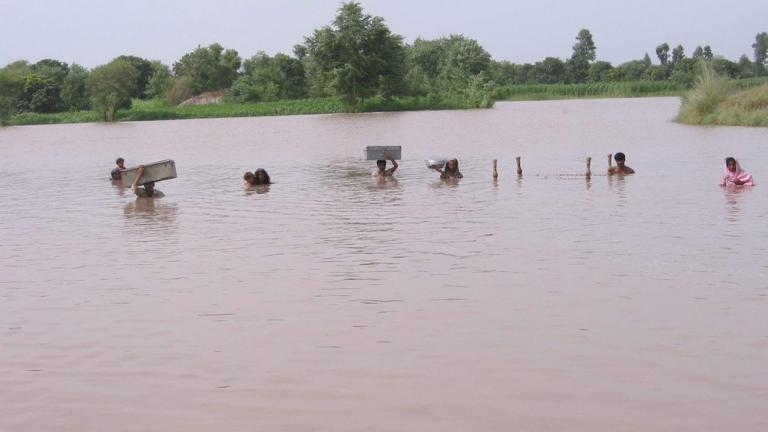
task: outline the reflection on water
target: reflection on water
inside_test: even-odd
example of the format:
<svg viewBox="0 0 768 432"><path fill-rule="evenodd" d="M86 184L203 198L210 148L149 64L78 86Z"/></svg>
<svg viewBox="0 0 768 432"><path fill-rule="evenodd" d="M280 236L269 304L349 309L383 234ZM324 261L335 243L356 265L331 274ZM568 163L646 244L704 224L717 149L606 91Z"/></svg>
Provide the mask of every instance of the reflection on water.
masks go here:
<svg viewBox="0 0 768 432"><path fill-rule="evenodd" d="M762 188L724 190L712 185L720 176L723 145L753 166L768 166L767 130L742 128L694 128L668 123L679 103L675 98L497 104L495 109L414 113L279 117L0 128L0 181L0 340L0 430L186 430L418 430L431 431L584 430L765 430L768 323L768 196ZM180 178L162 183L163 199L137 199L129 189L111 185L104 177L119 154L138 162L174 158ZM579 175L585 156L605 154L620 145L642 173L634 176ZM372 177L376 165L362 158L364 146L402 144L405 157L393 178ZM464 179L445 183L422 162L435 155L457 155ZM243 161L255 161L268 170L276 184L243 191ZM516 177L516 155L525 158L526 177ZM494 180L488 167L498 158L500 178ZM606 172L598 157L592 171Z"/></svg>

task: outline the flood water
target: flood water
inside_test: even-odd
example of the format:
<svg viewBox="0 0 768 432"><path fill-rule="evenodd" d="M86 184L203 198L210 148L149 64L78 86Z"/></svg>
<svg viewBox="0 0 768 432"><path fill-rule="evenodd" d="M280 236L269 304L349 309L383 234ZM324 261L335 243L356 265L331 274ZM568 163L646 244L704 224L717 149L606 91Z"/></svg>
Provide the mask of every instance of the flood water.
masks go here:
<svg viewBox="0 0 768 432"><path fill-rule="evenodd" d="M691 127L670 123L680 102L674 98L501 103L491 110L278 117L0 128L0 431L651 431L768 431L768 129ZM179 178L157 184L165 198L139 201L127 190L110 185L108 175L119 155L130 165L169 158L176 160ZM375 165L362 157L365 145L403 145L403 157L394 182L379 183L369 175ZM756 176L754 189L718 188L724 157L733 155ZM582 176L585 156L593 156L593 172L605 173L607 152L624 151L636 177ZM435 157L458 157L464 180L444 185L423 161ZM267 190L244 192L241 177L259 166L267 169L275 183ZM499 180L491 181L491 159L499 158ZM524 177L514 174L514 156L522 156Z"/></svg>

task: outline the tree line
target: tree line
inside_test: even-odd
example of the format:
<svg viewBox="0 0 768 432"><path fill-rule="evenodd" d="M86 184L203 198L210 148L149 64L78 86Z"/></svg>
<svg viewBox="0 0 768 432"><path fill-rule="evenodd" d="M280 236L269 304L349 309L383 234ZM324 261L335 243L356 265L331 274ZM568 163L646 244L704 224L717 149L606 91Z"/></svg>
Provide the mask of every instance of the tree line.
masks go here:
<svg viewBox="0 0 768 432"><path fill-rule="evenodd" d="M717 71L734 78L742 78L767 75L768 34L764 32L756 36L753 61L744 54L737 63L715 55L709 46L697 47L689 58L680 44L672 50L666 42L656 47L657 65L648 56L615 66L608 62L597 60L597 49L590 30L584 29L578 33L571 57L565 60L550 56L539 62L522 64L494 60L476 40L460 35L453 35L432 40L417 39L411 44L404 43L402 37L391 32L383 18L366 14L358 2L341 4L335 19L328 25L315 30L293 49L292 55L281 53L271 56L261 51L244 61L235 49L226 49L217 43L192 50L170 66L132 55L122 55L105 64L91 69L48 58L33 64L21 60L0 68L0 119L27 112L44 113L94 109L104 120L115 121L117 110L130 108L133 99L161 99L175 105L193 96L208 92L223 92L227 102L240 103L316 97L338 97L352 112L367 98L408 96L425 97L466 107L492 107L498 86L522 84L546 84L650 80L654 81L671 80L687 86L693 82L698 60L710 60Z"/></svg>

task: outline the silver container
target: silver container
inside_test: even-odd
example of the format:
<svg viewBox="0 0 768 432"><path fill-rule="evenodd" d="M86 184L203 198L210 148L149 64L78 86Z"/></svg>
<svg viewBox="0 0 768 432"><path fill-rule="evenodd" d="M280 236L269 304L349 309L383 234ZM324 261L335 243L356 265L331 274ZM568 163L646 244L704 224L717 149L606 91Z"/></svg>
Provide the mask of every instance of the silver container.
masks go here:
<svg viewBox="0 0 768 432"><path fill-rule="evenodd" d="M401 146L367 146L365 151L367 160L384 160L388 159L384 157L384 151L387 150L392 159L397 160L401 160Z"/></svg>
<svg viewBox="0 0 768 432"><path fill-rule="evenodd" d="M447 160L445 159L431 159L425 161L427 167L432 169L433 168L443 168L447 162Z"/></svg>
<svg viewBox="0 0 768 432"><path fill-rule="evenodd" d="M169 159L147 164L144 165L144 172L138 183L140 185L151 182L156 182L176 178L177 174L175 162ZM132 167L121 172L121 177L124 184L132 184L135 179L138 172L138 167Z"/></svg>

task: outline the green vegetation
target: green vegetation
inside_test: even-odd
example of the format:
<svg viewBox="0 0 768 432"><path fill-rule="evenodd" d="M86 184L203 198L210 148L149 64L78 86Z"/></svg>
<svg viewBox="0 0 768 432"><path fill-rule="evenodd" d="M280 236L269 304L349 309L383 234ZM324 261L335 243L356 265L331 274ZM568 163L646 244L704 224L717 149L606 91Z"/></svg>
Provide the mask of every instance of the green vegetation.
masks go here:
<svg viewBox="0 0 768 432"><path fill-rule="evenodd" d="M118 111L115 119L119 121L138 121L207 118L318 114L348 112L344 101L338 98L327 97L309 99L246 103L227 103L200 105L176 106L157 100L134 100L130 109ZM378 96L364 100L358 107L358 112L408 111L423 110L460 109L473 108L459 101L439 100L428 97L396 97L386 98ZM14 116L8 124L14 125L26 125L94 122L100 119L99 115L93 111L73 111L67 112L42 114L38 113L25 113Z"/></svg>
<svg viewBox="0 0 768 432"><path fill-rule="evenodd" d="M628 82L609 82L574 84L538 84L516 85L501 87L497 93L498 99L509 100L548 100L552 99L630 97L663 96L678 96L683 93L684 87L674 82L668 81L632 81Z"/></svg>
<svg viewBox="0 0 768 432"><path fill-rule="evenodd" d="M742 82L735 82L731 79L719 73L710 65L704 63L696 79L694 88L685 94L676 121L687 124L706 125L728 125L759 126L768 127L768 77L756 78Z"/></svg>
<svg viewBox="0 0 768 432"><path fill-rule="evenodd" d="M180 118L459 108L489 108L498 98L507 100L680 95L695 84L699 63L708 62L716 73L729 77L736 88L746 88L767 75L768 32L756 34L752 59L745 54L736 63L716 55L709 45L697 46L688 58L682 45L659 44L655 50L657 65L647 53L641 58L616 65L598 59L596 42L588 28L578 31L570 58L547 57L538 62L521 64L494 60L476 40L458 34L430 40L418 39L409 44L389 29L383 18L366 14L360 4L353 1L342 4L331 24L314 30L294 47L293 55L281 53L270 55L260 51L244 60L236 50L215 43L184 54L173 66L131 55L121 55L110 62L90 70L53 59L45 59L33 64L21 60L0 68L0 124L22 124L85 121L146 120ZM211 106L187 106L181 103L198 96L197 101L211 101L223 97L225 102Z"/></svg>

